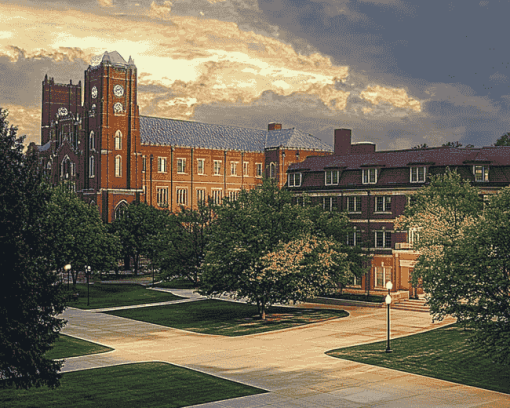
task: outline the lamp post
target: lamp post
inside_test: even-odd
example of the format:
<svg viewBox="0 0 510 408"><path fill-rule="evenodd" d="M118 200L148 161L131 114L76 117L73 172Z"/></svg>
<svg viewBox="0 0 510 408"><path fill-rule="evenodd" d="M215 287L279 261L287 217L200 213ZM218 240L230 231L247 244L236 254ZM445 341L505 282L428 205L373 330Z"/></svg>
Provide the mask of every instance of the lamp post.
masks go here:
<svg viewBox="0 0 510 408"><path fill-rule="evenodd" d="M71 266L72 265L68 264L64 266L64 270L68 272L68 292L70 289L70 272Z"/></svg>
<svg viewBox="0 0 510 408"><path fill-rule="evenodd" d="M91 270L91 267L89 266L85 266L85 271L87 278L87 306L89 306L89 282Z"/></svg>
<svg viewBox="0 0 510 408"><path fill-rule="evenodd" d="M386 287L388 291L388 293L385 299L385 302L387 306L387 346L385 352L387 353L391 353L392 351L390 348L390 305L392 301L391 294L390 296L390 291L393 287L393 285L391 281L386 282Z"/></svg>

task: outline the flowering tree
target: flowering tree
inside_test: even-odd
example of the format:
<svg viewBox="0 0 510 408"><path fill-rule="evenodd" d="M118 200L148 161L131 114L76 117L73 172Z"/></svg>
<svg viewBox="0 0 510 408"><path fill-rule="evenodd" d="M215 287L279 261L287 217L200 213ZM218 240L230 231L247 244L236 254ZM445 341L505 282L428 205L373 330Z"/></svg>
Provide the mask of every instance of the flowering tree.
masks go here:
<svg viewBox="0 0 510 408"><path fill-rule="evenodd" d="M349 225L347 217L339 212L326 214L317 208L292 205L290 192L279 189L274 182L266 179L260 187L247 191L242 191L236 201L225 200L223 204L214 209L215 214L202 268L202 294L209 295L232 293L237 297L246 298L252 303L257 304L261 318L265 318L265 312L268 306L276 302L285 303L304 299L336 286L338 282L344 282L352 275L358 260L354 252L350 253L344 244ZM332 224L336 229L330 230ZM342 238L341 242L334 237Z"/></svg>

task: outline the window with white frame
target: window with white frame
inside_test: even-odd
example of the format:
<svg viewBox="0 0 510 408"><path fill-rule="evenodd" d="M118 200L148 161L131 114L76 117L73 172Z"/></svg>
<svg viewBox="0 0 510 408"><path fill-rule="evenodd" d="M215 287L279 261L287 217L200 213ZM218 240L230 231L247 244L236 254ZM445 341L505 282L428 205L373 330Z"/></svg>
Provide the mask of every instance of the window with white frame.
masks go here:
<svg viewBox="0 0 510 408"><path fill-rule="evenodd" d="M249 162L245 161L243 163L243 174L244 176L248 176L249 174Z"/></svg>
<svg viewBox="0 0 510 408"><path fill-rule="evenodd" d="M329 211L333 211L333 209L334 197L332 196L330 197L323 197L323 209Z"/></svg>
<svg viewBox="0 0 510 408"><path fill-rule="evenodd" d="M178 158L177 161L177 173L185 173L186 171L186 159L184 158Z"/></svg>
<svg viewBox="0 0 510 408"><path fill-rule="evenodd" d="M222 194L222 190L213 189L211 192L212 196L212 200L213 204L218 204L218 206L221 202Z"/></svg>
<svg viewBox="0 0 510 408"><path fill-rule="evenodd" d="M238 175L237 174L237 170L238 162L230 162L230 166L231 170L230 174L234 176Z"/></svg>
<svg viewBox="0 0 510 408"><path fill-rule="evenodd" d="M362 170L362 183L365 184L376 184L377 182L377 169L375 168L368 168Z"/></svg>
<svg viewBox="0 0 510 408"><path fill-rule="evenodd" d="M187 189L177 188L176 193L177 193L177 197L176 197L178 206L179 205L187 205Z"/></svg>
<svg viewBox="0 0 510 408"><path fill-rule="evenodd" d="M357 196L348 196L347 199L347 208L349 213L361 212L361 197Z"/></svg>
<svg viewBox="0 0 510 408"><path fill-rule="evenodd" d="M256 163L256 177L261 178L262 176L262 172L263 168L262 163Z"/></svg>
<svg viewBox="0 0 510 408"><path fill-rule="evenodd" d="M273 161L271 164L270 162L270 178L276 178L276 165Z"/></svg>
<svg viewBox="0 0 510 408"><path fill-rule="evenodd" d="M335 170L327 170L329 171L325 171L325 185L335 185L339 184L339 171Z"/></svg>
<svg viewBox="0 0 510 408"><path fill-rule="evenodd" d="M95 132L91 131L89 137L89 149L91 150L95 149L95 144L94 133Z"/></svg>
<svg viewBox="0 0 510 408"><path fill-rule="evenodd" d="M159 207L164 207L162 208L168 207L168 188L166 187L162 188L158 188L156 189L157 193L157 203Z"/></svg>
<svg viewBox="0 0 510 408"><path fill-rule="evenodd" d="M95 162L94 156L90 156L89 159L89 178L91 178L95 177L95 165L94 160Z"/></svg>
<svg viewBox="0 0 510 408"><path fill-rule="evenodd" d="M392 245L391 232L385 231L376 231L375 234L375 247L378 248L391 248Z"/></svg>
<svg viewBox="0 0 510 408"><path fill-rule="evenodd" d="M239 191L240 190L230 190L228 193L230 202L231 201L234 201L238 199Z"/></svg>
<svg viewBox="0 0 510 408"><path fill-rule="evenodd" d="M205 189L198 189L196 190L197 196L197 203L201 203L204 204L205 202L205 197L206 197L205 193Z"/></svg>
<svg viewBox="0 0 510 408"><path fill-rule="evenodd" d="M362 281L362 278L358 277L354 275L352 278L352 282L351 280L353 286L360 286Z"/></svg>
<svg viewBox="0 0 510 408"><path fill-rule="evenodd" d="M376 196L375 199L375 212L390 212L391 210L391 196Z"/></svg>
<svg viewBox="0 0 510 408"><path fill-rule="evenodd" d="M302 178L302 173L292 173L288 174L288 186L291 187L299 187L301 186Z"/></svg>
<svg viewBox="0 0 510 408"><path fill-rule="evenodd" d="M145 172L146 170L146 163L147 159L146 161L147 157L145 156L143 156L142 159L142 172Z"/></svg>
<svg viewBox="0 0 510 408"><path fill-rule="evenodd" d="M204 174L205 168L205 159L197 159L197 174L202 175Z"/></svg>
<svg viewBox="0 0 510 408"><path fill-rule="evenodd" d="M408 233L408 241L411 246L415 245L419 240L419 230L415 228L411 228Z"/></svg>
<svg viewBox="0 0 510 408"><path fill-rule="evenodd" d="M115 177L122 177L122 159L120 155L117 155L115 158Z"/></svg>
<svg viewBox="0 0 510 408"><path fill-rule="evenodd" d="M122 148L122 134L120 130L117 130L115 134L115 150L121 150Z"/></svg>
<svg viewBox="0 0 510 408"><path fill-rule="evenodd" d="M214 160L214 175L221 175L221 161L218 160Z"/></svg>
<svg viewBox="0 0 510 408"><path fill-rule="evenodd" d="M487 166L475 165L477 166L473 166L473 172L475 177L475 181L478 182L488 182L489 180L489 167Z"/></svg>
<svg viewBox="0 0 510 408"><path fill-rule="evenodd" d="M354 230L347 233L347 242L346 242L348 246L354 246L358 245L359 237L359 233L355 228Z"/></svg>
<svg viewBox="0 0 510 408"><path fill-rule="evenodd" d="M167 158L165 157L158 157L158 172L162 173L166 173L167 171Z"/></svg>
<svg viewBox="0 0 510 408"><path fill-rule="evenodd" d="M410 179L411 183L420 183L425 182L426 178L426 167L422 166L418 167L411 167L410 170Z"/></svg>
<svg viewBox="0 0 510 408"><path fill-rule="evenodd" d="M391 267L378 266L380 267L374 267L375 277L375 287L384 288L385 288L386 282L390 281L391 279Z"/></svg>

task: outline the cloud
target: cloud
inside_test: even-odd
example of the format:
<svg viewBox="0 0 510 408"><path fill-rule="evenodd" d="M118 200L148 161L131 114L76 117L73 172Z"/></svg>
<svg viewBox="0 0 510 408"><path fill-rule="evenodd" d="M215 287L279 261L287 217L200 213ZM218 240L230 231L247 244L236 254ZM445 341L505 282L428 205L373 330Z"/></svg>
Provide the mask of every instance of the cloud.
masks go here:
<svg viewBox="0 0 510 408"><path fill-rule="evenodd" d="M150 4L150 9L148 14L152 17L163 19L168 19L170 15L172 3L171 1L164 1L163 5L159 5L154 1Z"/></svg>
<svg viewBox="0 0 510 408"><path fill-rule="evenodd" d="M18 126L18 136L22 136L26 135L27 137L24 141L25 147L31 142L33 142L40 145L40 134L41 112L40 108L29 108L18 105L7 104L1 107L9 111L8 119L9 125Z"/></svg>
<svg viewBox="0 0 510 408"><path fill-rule="evenodd" d="M360 93L360 97L368 101L374 105L378 105L382 102L387 102L397 108L408 109L417 112L421 112L421 103L417 100L409 97L404 89L400 88L388 88L378 85L373 86L368 86L365 90Z"/></svg>
<svg viewBox="0 0 510 408"><path fill-rule="evenodd" d="M97 2L100 6L105 7L113 7L113 0L97 0Z"/></svg>

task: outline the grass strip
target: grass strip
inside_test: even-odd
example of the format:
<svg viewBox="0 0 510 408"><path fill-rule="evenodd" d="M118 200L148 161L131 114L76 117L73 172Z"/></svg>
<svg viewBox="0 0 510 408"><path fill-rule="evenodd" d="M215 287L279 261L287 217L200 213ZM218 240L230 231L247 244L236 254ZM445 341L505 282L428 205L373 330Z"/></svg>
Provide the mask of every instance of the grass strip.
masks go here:
<svg viewBox="0 0 510 408"><path fill-rule="evenodd" d="M53 344L53 348L46 353L44 357L51 359L57 359L102 353L114 350L111 348L94 343L60 334L58 340Z"/></svg>
<svg viewBox="0 0 510 408"><path fill-rule="evenodd" d="M342 310L306 309L271 306L266 314L266 320L261 320L258 316L256 306L240 303L217 300L204 300L200 301L178 304L107 312L110 314L122 317L200 333L230 336L238 336L265 332L303 325L348 316L348 313Z"/></svg>
<svg viewBox="0 0 510 408"><path fill-rule="evenodd" d="M267 391L165 363L139 363L67 373L61 378L61 386L53 390L44 387L18 391L14 388L0 388L0 405L12 408L25 407L71 407L75 408L120 407L126 408L153 407L180 407L251 395L263 393Z"/></svg>
<svg viewBox="0 0 510 408"><path fill-rule="evenodd" d="M472 349L468 342L470 332L456 324L423 333L392 340L390 344L393 353L385 353L386 341L328 351L326 354L335 357L367 364L384 367L472 386L505 393L510 393L510 366L495 363L478 351Z"/></svg>
<svg viewBox="0 0 510 408"><path fill-rule="evenodd" d="M90 294L90 305L87 306L87 284L77 284L75 290L71 293L79 293L78 301L72 300L68 302L68 306L83 309L92 309L142 304L149 303L155 303L182 299L184 298L168 293L151 290L137 284L96 284L98 283L89 286Z"/></svg>

